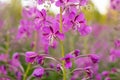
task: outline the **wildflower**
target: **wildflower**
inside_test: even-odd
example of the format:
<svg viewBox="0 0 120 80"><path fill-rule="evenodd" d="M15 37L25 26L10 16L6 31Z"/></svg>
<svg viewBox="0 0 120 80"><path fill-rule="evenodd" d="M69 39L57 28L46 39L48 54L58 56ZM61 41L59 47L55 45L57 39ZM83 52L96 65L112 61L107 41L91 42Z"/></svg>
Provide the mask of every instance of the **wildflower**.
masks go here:
<svg viewBox="0 0 120 80"><path fill-rule="evenodd" d="M64 40L64 34L59 32L58 28L57 27L53 27L49 26L50 27L44 27L43 30L43 39L44 37L47 41L48 39L49 44L52 45L54 41L54 39L57 39Z"/></svg>
<svg viewBox="0 0 120 80"><path fill-rule="evenodd" d="M120 40L117 40L114 42L115 46L116 47L120 47Z"/></svg>
<svg viewBox="0 0 120 80"><path fill-rule="evenodd" d="M65 62L65 66L67 69L72 67L72 63L71 58L72 60L73 56L72 54L67 54L63 59Z"/></svg>
<svg viewBox="0 0 120 80"><path fill-rule="evenodd" d="M90 54L89 56L93 63L98 63L99 61L99 56L95 54Z"/></svg>
<svg viewBox="0 0 120 80"><path fill-rule="evenodd" d="M25 56L26 60L26 62L31 63L33 63L38 55L36 52L26 52Z"/></svg>
<svg viewBox="0 0 120 80"><path fill-rule="evenodd" d="M74 54L76 58L79 54L80 52L80 50L76 49L77 50L74 50L73 54Z"/></svg>
<svg viewBox="0 0 120 80"><path fill-rule="evenodd" d="M43 63L44 57L39 55L36 59L38 64L43 64L44 62Z"/></svg>
<svg viewBox="0 0 120 80"><path fill-rule="evenodd" d="M36 68L33 72L33 76L38 77L36 78L41 78L44 74L44 68L40 67L38 68Z"/></svg>

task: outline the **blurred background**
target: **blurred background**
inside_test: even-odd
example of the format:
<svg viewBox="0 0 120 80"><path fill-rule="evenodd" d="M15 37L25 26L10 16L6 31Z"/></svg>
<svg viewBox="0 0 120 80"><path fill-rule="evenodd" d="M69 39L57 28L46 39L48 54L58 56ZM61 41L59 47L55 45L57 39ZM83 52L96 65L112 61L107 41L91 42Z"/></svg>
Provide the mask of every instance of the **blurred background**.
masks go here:
<svg viewBox="0 0 120 80"><path fill-rule="evenodd" d="M92 28L92 32L90 35L83 37L79 36L79 34L70 32L67 35L66 33L66 38L64 46L65 46L65 52L67 53L77 48L81 50L81 54L97 53L101 58L100 66L101 65L99 72L101 73L104 70L110 70L113 68L120 68L120 62L119 64L120 59L120 55L115 58L118 59L114 61L112 57L111 59L111 52L110 54L111 49L113 49L115 45L115 41L120 39L120 10L116 10L112 8L111 9L111 4L110 0L90 0L88 5L82 7L82 10L88 22L87 22ZM20 52L22 53L31 50L30 44L32 40L27 39L27 38L20 40L16 40L17 33L20 19L22 18L22 8L28 6L34 6L35 4L36 3L32 0L0 0L0 54L3 53L8 53L12 55L12 54L16 52ZM50 8L48 4L45 4L37 7L40 9L44 8L49 9L49 13L53 15L59 13L59 8L55 7L54 3ZM60 51L59 50L58 47L55 51L51 48L50 49L51 55L58 56L60 54L54 54ZM119 80L120 78L120 76L116 75L110 75L113 77L115 76L115 78L111 80ZM119 48L116 50L120 50ZM73 36L73 37L70 36L74 35ZM51 80L53 80L52 77Z"/></svg>

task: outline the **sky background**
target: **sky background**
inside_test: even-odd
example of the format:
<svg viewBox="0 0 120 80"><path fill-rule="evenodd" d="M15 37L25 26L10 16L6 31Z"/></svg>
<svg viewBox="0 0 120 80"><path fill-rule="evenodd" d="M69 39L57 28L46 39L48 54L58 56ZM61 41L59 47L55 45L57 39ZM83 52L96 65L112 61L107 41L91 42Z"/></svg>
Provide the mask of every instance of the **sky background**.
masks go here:
<svg viewBox="0 0 120 80"><path fill-rule="evenodd" d="M110 0L103 0L105 1L101 0L91 0L94 4L98 11L102 14L106 14L109 7ZM23 5L24 6L30 4L32 5L33 4L29 1L33 1L31 0L21 0ZM59 11L58 7L57 9L53 4L51 7L51 10L55 12L56 13L60 12ZM10 3L11 0L0 0L0 2L4 2L3 3L5 2ZM42 8L44 6L40 7L42 6L39 7Z"/></svg>

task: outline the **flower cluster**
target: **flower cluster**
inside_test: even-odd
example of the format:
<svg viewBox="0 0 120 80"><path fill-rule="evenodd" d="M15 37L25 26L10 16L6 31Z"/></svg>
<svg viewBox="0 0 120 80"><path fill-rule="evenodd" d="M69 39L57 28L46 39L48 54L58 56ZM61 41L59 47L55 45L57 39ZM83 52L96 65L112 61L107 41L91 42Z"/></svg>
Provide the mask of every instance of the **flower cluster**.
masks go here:
<svg viewBox="0 0 120 80"><path fill-rule="evenodd" d="M60 71L64 68L61 66L63 64L59 61L61 60L65 62L65 68L67 69L71 69L73 67L73 63L76 64L77 68L73 70L72 74L73 73L76 72L77 69L80 71L84 72L88 74L86 77L87 78L91 78L93 74L92 72L93 72L92 68L94 66L92 66L93 64L97 64L99 61L99 56L95 54L83 55L78 54L80 53L80 50L77 49L67 54L66 55L64 58L57 60L55 58L50 56L50 55L39 54L35 52L26 52L25 56L26 60L26 62L33 64L37 63L38 64L41 66L37 66L37 67L33 72L33 76L38 77L36 78L41 78L45 73L45 71L49 70L47 69L52 70L52 69L56 71ZM90 61L87 62L91 65L88 65L87 65L83 67L81 66L79 66L78 65L78 61L83 57L87 57L85 58ZM44 66L45 60L49 58L51 61L52 59L53 64L52 64L48 67L46 68L41 67ZM84 63L84 60L83 61Z"/></svg>
<svg viewBox="0 0 120 80"><path fill-rule="evenodd" d="M118 10L119 12L120 8L120 0L111 0L111 8L115 10Z"/></svg>
<svg viewBox="0 0 120 80"><path fill-rule="evenodd" d="M22 7L21 18L19 22L18 26L18 31L16 37L14 36L10 36L15 33L16 29L12 29L8 26L10 30L11 31L7 31L6 27L4 27L7 21L2 20L2 17L0 20L0 55L0 80L32 80L36 79L47 80L79 80L77 79L84 80L108 80L119 79L119 77L120 69L116 67L119 66L118 62L119 64L120 52L120 42L119 38L116 37L120 35L118 35L111 33L111 29L105 25L104 26L97 23L96 25L97 19L90 22L90 25L87 18L86 20L86 14L89 12L85 12L83 7L86 7L89 2L89 0L32 0L34 5L32 6L27 5L29 6ZM120 0L111 0L111 8L119 11L120 6ZM55 14L51 12L50 8L54 5L60 12ZM108 33L113 36L106 37ZM12 0L13 2L17 2L17 0ZM3 31L5 35L1 35ZM42 9L41 6L45 6ZM112 41L112 44L108 42ZM18 44L14 43L18 41ZM14 19L10 19L12 23L12 20ZM23 46L21 48L21 45L25 45ZM98 13L97 16L99 16ZM16 53L13 52L16 51ZM112 24L107 24L110 25ZM1 36L3 37L2 39ZM117 38L115 39L112 38ZM14 45L15 47L12 46ZM5 54L2 53L7 53ZM55 77L52 76L54 75Z"/></svg>
<svg viewBox="0 0 120 80"><path fill-rule="evenodd" d="M89 1L85 0L86 1L80 0L81 1L77 0L76 1L72 0L68 1L57 0L59 1L50 1L51 4L53 4L53 2L56 4L56 7L62 7L63 11L62 12L62 22L63 24L62 29L62 33L60 30L60 26L59 28L60 22L60 14L58 14L54 16L48 15L48 11L44 9L40 10L35 6L33 7L25 8L23 9L22 18L19 26L17 38L19 39L25 37L25 36L29 37L33 36L34 32L38 32L40 34L38 34L40 41L39 39L39 43L42 43L43 47L49 48L47 47L51 46L55 46L58 41L60 40L64 40L65 38L65 33L72 30L73 31L77 31L79 32L81 36L85 36L91 33L91 27L87 25L87 21L86 20L83 12L81 12L79 7L83 6ZM46 2L43 0L37 0L38 4L41 5Z"/></svg>

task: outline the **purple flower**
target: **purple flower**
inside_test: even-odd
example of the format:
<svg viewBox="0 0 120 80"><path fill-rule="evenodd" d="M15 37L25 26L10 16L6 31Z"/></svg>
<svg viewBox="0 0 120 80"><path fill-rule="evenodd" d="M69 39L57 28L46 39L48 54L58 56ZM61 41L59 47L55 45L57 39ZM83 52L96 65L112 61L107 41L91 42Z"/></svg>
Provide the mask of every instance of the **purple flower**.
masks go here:
<svg viewBox="0 0 120 80"><path fill-rule="evenodd" d="M19 67L22 71L23 69L23 68L19 60L19 56L21 56L17 53L14 53L11 60L9 60L10 68L13 69L15 70L13 71L18 71L18 69Z"/></svg>
<svg viewBox="0 0 120 80"><path fill-rule="evenodd" d="M102 78L101 74L97 74L95 77L95 80L102 80Z"/></svg>
<svg viewBox="0 0 120 80"><path fill-rule="evenodd" d="M4 74L5 76L7 74L6 67L2 65L1 67L0 65L0 74Z"/></svg>
<svg viewBox="0 0 120 80"><path fill-rule="evenodd" d="M14 59L19 59L20 56L19 53L14 53L12 57Z"/></svg>
<svg viewBox="0 0 120 80"><path fill-rule="evenodd" d="M73 55L74 53L75 57L79 56L80 51L81 50L78 49L74 50Z"/></svg>
<svg viewBox="0 0 120 80"><path fill-rule="evenodd" d="M115 10L120 10L120 0L111 0L111 8Z"/></svg>
<svg viewBox="0 0 120 80"><path fill-rule="evenodd" d="M95 54L90 54L89 56L93 63L98 63L99 61L99 56Z"/></svg>
<svg viewBox="0 0 120 80"><path fill-rule="evenodd" d="M29 7L31 8L26 9L28 8L23 8L22 12L22 16L24 19L28 18L26 19L30 18L34 18L35 17L36 9L35 7Z"/></svg>
<svg viewBox="0 0 120 80"><path fill-rule="evenodd" d="M22 73L19 71L17 71L16 74L17 80L21 80L22 78Z"/></svg>
<svg viewBox="0 0 120 80"><path fill-rule="evenodd" d="M67 15L67 12L64 16L63 14L62 20L63 26L62 30L63 28L63 33L67 32L72 28L73 24L71 20L72 19L68 17L69 12ZM61 25L60 24L59 21L60 23L59 18L60 20L60 16L59 13L56 17L56 22L57 20L56 25L57 26ZM71 16L71 15L70 14L70 16Z"/></svg>
<svg viewBox="0 0 120 80"><path fill-rule="evenodd" d="M80 7L81 6L83 6L87 4L88 0L79 0Z"/></svg>
<svg viewBox="0 0 120 80"><path fill-rule="evenodd" d="M57 39L64 40L64 34L59 32L59 28L55 27L54 27L48 26L50 27L43 27L43 38L44 38L48 41L50 45L52 45L54 41L54 39Z"/></svg>
<svg viewBox="0 0 120 80"><path fill-rule="evenodd" d="M65 0L58 0L57 2L56 0L56 5L57 7L64 6L65 5L65 1L67 0L63 1Z"/></svg>
<svg viewBox="0 0 120 80"><path fill-rule="evenodd" d="M56 66L52 63L49 64L50 68L54 68Z"/></svg>
<svg viewBox="0 0 120 80"><path fill-rule="evenodd" d="M116 48L119 47L120 47L120 40L116 40L114 43Z"/></svg>
<svg viewBox="0 0 120 80"><path fill-rule="evenodd" d="M43 64L44 63L43 60L44 62L44 57L39 55L36 59L38 64Z"/></svg>
<svg viewBox="0 0 120 80"><path fill-rule="evenodd" d="M34 18L34 20L35 28L39 30L41 27L45 26L46 22L47 13L45 9L40 10L42 11L36 10L35 20Z"/></svg>
<svg viewBox="0 0 120 80"><path fill-rule="evenodd" d="M13 59L9 61L9 64L14 67L20 67L21 65L19 60L18 59L14 59L13 57Z"/></svg>
<svg viewBox="0 0 120 80"><path fill-rule="evenodd" d="M73 29L79 31L80 35L85 36L89 34L90 32L91 34L92 28L91 27L86 25L86 21L83 13L79 13L81 14L76 15L73 20L70 21L73 23Z"/></svg>
<svg viewBox="0 0 120 80"><path fill-rule="evenodd" d="M33 72L33 76L38 77L36 78L41 78L44 74L44 68L40 67L41 68L36 68Z"/></svg>
<svg viewBox="0 0 120 80"><path fill-rule="evenodd" d="M83 24L79 27L81 28L78 28L78 30L80 33L80 35L85 36L89 34L90 32L91 34L92 28L89 26L87 26Z"/></svg>
<svg viewBox="0 0 120 80"><path fill-rule="evenodd" d="M32 22L25 19L22 19L20 22L20 24L17 35L17 39L18 39L22 38L26 36L31 37L33 29L32 26L33 25Z"/></svg>
<svg viewBox="0 0 120 80"><path fill-rule="evenodd" d="M106 77L105 80L112 80L110 77Z"/></svg>
<svg viewBox="0 0 120 80"><path fill-rule="evenodd" d="M39 55L35 52L26 52L25 56L26 62L33 63L37 57Z"/></svg>
<svg viewBox="0 0 120 80"><path fill-rule="evenodd" d="M6 62L8 60L9 56L8 54L0 54L0 61Z"/></svg>
<svg viewBox="0 0 120 80"><path fill-rule="evenodd" d="M65 66L67 69L72 67L72 63L71 58L72 60L73 56L72 54L67 54L62 60L66 61L65 62Z"/></svg>
<svg viewBox="0 0 120 80"><path fill-rule="evenodd" d="M113 68L112 67L111 72L114 73L118 72L117 69L118 68Z"/></svg>
<svg viewBox="0 0 120 80"><path fill-rule="evenodd" d="M110 49L110 57L109 55L110 61L116 61L117 58L120 58L120 50L119 49L115 49L114 48Z"/></svg>
<svg viewBox="0 0 120 80"><path fill-rule="evenodd" d="M61 65L59 64L57 64L56 69L58 71L62 70L61 69Z"/></svg>
<svg viewBox="0 0 120 80"><path fill-rule="evenodd" d="M37 2L39 5L43 4L45 0L37 0Z"/></svg>
<svg viewBox="0 0 120 80"><path fill-rule="evenodd" d="M108 71L104 71L103 70L102 75L106 77L107 75L108 77L109 73Z"/></svg>
<svg viewBox="0 0 120 80"><path fill-rule="evenodd" d="M93 74L93 72L91 68L92 67L87 67L86 66L85 71L87 74L87 78L91 78Z"/></svg>

